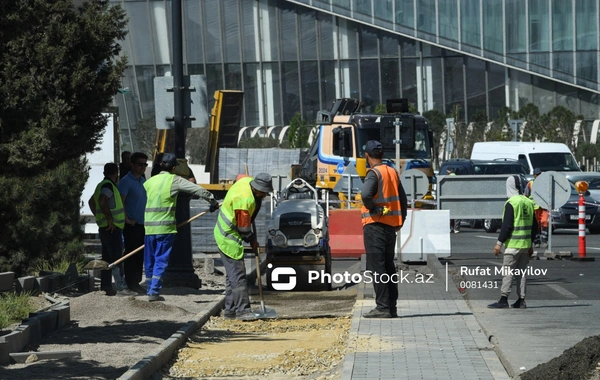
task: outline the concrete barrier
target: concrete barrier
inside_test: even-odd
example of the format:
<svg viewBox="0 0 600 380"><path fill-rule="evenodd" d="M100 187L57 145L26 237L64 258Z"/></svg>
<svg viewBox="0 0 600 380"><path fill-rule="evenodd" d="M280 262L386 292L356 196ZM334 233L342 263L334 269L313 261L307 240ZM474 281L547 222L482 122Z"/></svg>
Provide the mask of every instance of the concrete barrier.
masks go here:
<svg viewBox="0 0 600 380"><path fill-rule="evenodd" d="M4 272L0 273L0 292L11 291L13 290L14 272Z"/></svg>

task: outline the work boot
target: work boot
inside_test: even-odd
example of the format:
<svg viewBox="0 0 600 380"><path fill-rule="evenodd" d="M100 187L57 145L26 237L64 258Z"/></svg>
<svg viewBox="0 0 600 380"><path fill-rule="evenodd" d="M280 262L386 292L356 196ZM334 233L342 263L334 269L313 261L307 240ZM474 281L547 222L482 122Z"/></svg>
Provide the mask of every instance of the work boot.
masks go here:
<svg viewBox="0 0 600 380"><path fill-rule="evenodd" d="M236 318L236 312L232 310L223 310L223 311L222 315L224 319L228 320L232 320Z"/></svg>
<svg viewBox="0 0 600 380"><path fill-rule="evenodd" d="M398 318L397 308L391 308L390 311L391 318Z"/></svg>
<svg viewBox="0 0 600 380"><path fill-rule="evenodd" d="M512 308L524 308L528 307L526 305L525 299L519 298L516 302L511 305Z"/></svg>
<svg viewBox="0 0 600 380"><path fill-rule="evenodd" d="M165 298L161 296L158 294L147 295L147 301L150 302L165 301Z"/></svg>
<svg viewBox="0 0 600 380"><path fill-rule="evenodd" d="M375 308L367 313L361 315L365 318L392 318L391 314L389 310L390 309L383 310L379 310Z"/></svg>
<svg viewBox="0 0 600 380"><path fill-rule="evenodd" d="M498 309L503 308L508 308L509 306L507 299L507 297L503 296L502 296L499 301L492 304L488 305L488 308Z"/></svg>
<svg viewBox="0 0 600 380"><path fill-rule="evenodd" d="M253 321L258 319L256 315L251 309L248 309L241 312L236 313L235 317L237 320L246 321Z"/></svg>
<svg viewBox="0 0 600 380"><path fill-rule="evenodd" d="M126 288L118 291L117 291L116 295L122 297L138 296L138 293Z"/></svg>

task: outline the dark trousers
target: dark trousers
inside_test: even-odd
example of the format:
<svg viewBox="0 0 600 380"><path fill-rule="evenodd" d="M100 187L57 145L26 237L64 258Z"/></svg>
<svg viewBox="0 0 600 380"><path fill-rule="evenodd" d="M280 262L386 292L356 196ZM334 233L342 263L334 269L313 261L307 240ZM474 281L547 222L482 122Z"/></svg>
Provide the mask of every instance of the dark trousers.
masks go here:
<svg viewBox="0 0 600 380"><path fill-rule="evenodd" d="M106 227L99 227L99 235L102 246L102 260L110 264L122 257L122 230L116 227L113 232L109 232ZM111 275L114 276L117 290L122 290L125 286L122 275L121 265L115 265L111 271L105 270L101 271L101 290L112 290L112 282Z"/></svg>
<svg viewBox="0 0 600 380"><path fill-rule="evenodd" d="M145 235L144 261L147 289L147 295L159 295L160 291L162 288L162 276L169 264L169 258L175 239L175 234L161 234L157 235Z"/></svg>
<svg viewBox="0 0 600 380"><path fill-rule="evenodd" d="M398 291L397 284L392 281L397 276L391 277L396 271L394 261L396 238L395 228L386 224L378 223L373 223L363 226L364 242L367 260L366 265L367 270L371 272L375 294L376 310L395 312L398 296ZM374 281L384 273L388 275L383 278L384 281Z"/></svg>
<svg viewBox="0 0 600 380"><path fill-rule="evenodd" d="M226 272L226 280L225 303L224 307L226 312L230 313L234 312L240 314L251 310L248 288L246 277L246 270L243 258L239 260L234 260L220 251L221 258Z"/></svg>
<svg viewBox="0 0 600 380"><path fill-rule="evenodd" d="M137 288L142 280L143 265L144 259L144 252L141 250L125 260L124 263L124 276L129 289L133 289ZM125 248L125 255L144 245L145 230L143 225L137 224L132 226L126 224L123 231L123 235Z"/></svg>

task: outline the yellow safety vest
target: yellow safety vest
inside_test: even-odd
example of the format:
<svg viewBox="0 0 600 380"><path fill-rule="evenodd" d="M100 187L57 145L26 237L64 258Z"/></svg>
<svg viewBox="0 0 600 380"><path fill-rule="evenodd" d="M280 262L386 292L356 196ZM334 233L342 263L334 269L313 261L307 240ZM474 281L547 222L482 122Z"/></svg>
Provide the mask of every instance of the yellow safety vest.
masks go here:
<svg viewBox="0 0 600 380"><path fill-rule="evenodd" d="M173 182L175 175L170 173L163 172L145 181L143 185L147 193L147 201L145 211L145 222L144 220L145 235L173 234L177 233L175 212L176 208L177 196L171 198L171 191Z"/></svg>
<svg viewBox="0 0 600 380"><path fill-rule="evenodd" d="M96 209L95 219L98 226L101 227L108 227L108 220L104 214L100 209L99 200L101 193L101 188L107 183L111 184L113 193L113 197L115 201L115 207L110 209L111 214L113 218L113 224L119 228L123 230L125 223L125 213L121 197L117 187L115 185L111 180L105 178L105 179L98 184L95 190L93 198L95 203Z"/></svg>
<svg viewBox="0 0 600 380"><path fill-rule="evenodd" d="M514 228L509 239L505 241L505 246L508 248L523 249L531 247L531 231L533 223L534 213L534 209L533 204L530 199L522 195L515 195L508 199L507 203L509 203L513 206L514 214L514 219L513 224Z"/></svg>

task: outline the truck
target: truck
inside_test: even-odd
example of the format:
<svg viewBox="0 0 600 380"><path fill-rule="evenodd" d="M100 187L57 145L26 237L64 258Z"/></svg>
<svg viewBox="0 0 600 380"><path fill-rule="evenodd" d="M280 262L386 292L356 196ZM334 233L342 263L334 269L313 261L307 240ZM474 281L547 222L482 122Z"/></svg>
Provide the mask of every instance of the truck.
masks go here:
<svg viewBox="0 0 600 380"><path fill-rule="evenodd" d="M532 175L535 168L539 168L543 171L581 171L571 151L566 145L561 143L541 142L516 142L493 141L489 142L478 142L474 144L471 155L471 160L488 160L509 159L516 160Z"/></svg>
<svg viewBox="0 0 600 380"><path fill-rule="evenodd" d="M317 112L317 134L307 156L298 167L292 169L292 178L300 177L316 188L326 192L330 199L344 201L344 193L334 190L349 166L357 167L357 161L363 158L366 141L377 140L382 143L387 164L395 168L399 166L400 172L411 169L417 169L423 171L431 181L433 174L431 163L433 148L433 134L426 119L421 115L408 113L408 99L390 99L386 101L386 114L360 113L362 103L355 99L345 98L336 100L328 110ZM397 144L395 143L397 124L400 130L400 162L395 162Z"/></svg>

